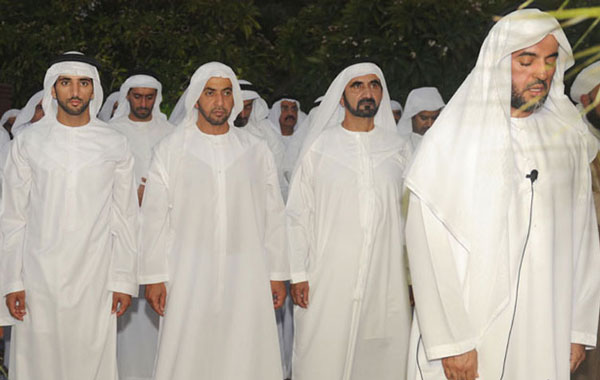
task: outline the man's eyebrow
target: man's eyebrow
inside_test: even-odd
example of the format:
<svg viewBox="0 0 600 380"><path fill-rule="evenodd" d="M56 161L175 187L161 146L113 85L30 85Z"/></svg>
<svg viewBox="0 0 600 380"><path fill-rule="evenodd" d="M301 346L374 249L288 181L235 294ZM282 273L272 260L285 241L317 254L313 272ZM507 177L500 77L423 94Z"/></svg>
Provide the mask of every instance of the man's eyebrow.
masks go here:
<svg viewBox="0 0 600 380"><path fill-rule="evenodd" d="M539 56L535 53L530 52L526 51L523 51L525 52L519 53L517 57L528 56L535 57Z"/></svg>
<svg viewBox="0 0 600 380"><path fill-rule="evenodd" d="M206 87L205 86L204 91L208 90L213 91L217 91L213 88L210 87Z"/></svg>
<svg viewBox="0 0 600 380"><path fill-rule="evenodd" d="M371 81L370 80L370 84L376 84L381 85L381 81L379 79L375 79Z"/></svg>
<svg viewBox="0 0 600 380"><path fill-rule="evenodd" d="M558 57L558 51L555 52L547 56L546 58L551 58Z"/></svg>
<svg viewBox="0 0 600 380"><path fill-rule="evenodd" d="M352 81L350 84L351 87L359 84L364 84L364 82L359 80L354 80L356 81Z"/></svg>
<svg viewBox="0 0 600 380"><path fill-rule="evenodd" d="M232 87L227 87L225 88L221 91L226 91L227 90L232 91Z"/></svg>

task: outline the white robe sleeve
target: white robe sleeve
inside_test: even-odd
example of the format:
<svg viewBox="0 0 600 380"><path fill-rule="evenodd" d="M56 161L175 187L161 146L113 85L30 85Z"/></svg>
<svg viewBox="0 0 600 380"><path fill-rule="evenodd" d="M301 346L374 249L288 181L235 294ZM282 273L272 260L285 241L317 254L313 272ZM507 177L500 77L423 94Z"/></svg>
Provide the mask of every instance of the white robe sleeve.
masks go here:
<svg viewBox="0 0 600 380"><path fill-rule="evenodd" d="M162 160L155 149L147 178L141 210L140 256L138 277L140 284L153 284L169 281L167 257L170 237L170 221L169 216L171 208L168 190L168 176Z"/></svg>
<svg viewBox="0 0 600 380"><path fill-rule="evenodd" d="M2 180L3 195L0 204L1 213L0 222L0 228L2 240L2 249L0 253L0 288L2 296L25 289L22 277L22 267L23 253L26 225L26 219L28 211L32 176L31 169L23 153L22 141L17 139L11 144L5 165ZM1 307L5 307L3 301Z"/></svg>
<svg viewBox="0 0 600 380"><path fill-rule="evenodd" d="M287 246L286 242L285 219L284 205L279 185L278 171L272 154L265 145L265 155L267 162L268 171L267 176L266 203L266 224L264 241L269 264L270 274L271 281L284 281L290 279L290 273L289 257L286 250Z"/></svg>
<svg viewBox="0 0 600 380"><path fill-rule="evenodd" d="M571 342L582 344L591 348L596 346L597 331L600 308L600 254L599 241L596 217L591 187L586 195L586 202L582 202L583 207L579 210L581 225L576 227L576 231L580 231L580 239L575 239L575 251L573 280L573 308L571 332Z"/></svg>
<svg viewBox="0 0 600 380"><path fill-rule="evenodd" d="M112 198L113 206L111 210L112 224L113 245L111 265L108 286L108 290L137 296L138 290L138 285L136 276L137 270L138 252L137 248L138 216L139 209L134 178L134 159L127 144L125 144L125 153L121 161L116 164Z"/></svg>
<svg viewBox="0 0 600 380"><path fill-rule="evenodd" d="M433 360L464 353L476 348L476 334L470 325L469 318L464 303L462 286L460 281L462 260L467 254L446 229L443 225L433 214L412 192L410 197L406 230L406 238L418 323L422 336L427 358Z"/></svg>
<svg viewBox="0 0 600 380"><path fill-rule="evenodd" d="M312 235L311 228L313 219L315 203L312 185L312 166L310 160L310 156L308 153L298 170L297 176L293 182L290 189L288 201L286 207L286 221L290 256L291 282L296 283L303 282L308 280L307 273L309 257L310 244Z"/></svg>

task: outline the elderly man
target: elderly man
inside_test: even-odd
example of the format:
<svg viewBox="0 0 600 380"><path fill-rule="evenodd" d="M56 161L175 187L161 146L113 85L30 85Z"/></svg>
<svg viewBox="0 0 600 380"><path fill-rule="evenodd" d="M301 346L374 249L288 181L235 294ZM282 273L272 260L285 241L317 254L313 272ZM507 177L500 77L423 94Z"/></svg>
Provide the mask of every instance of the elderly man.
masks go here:
<svg viewBox="0 0 600 380"><path fill-rule="evenodd" d="M287 146L291 138L306 117L306 114L301 110L299 101L295 99L287 97L283 97L274 103L271 108L269 114L269 119L275 128L276 132L281 135L284 143Z"/></svg>
<svg viewBox="0 0 600 380"><path fill-rule="evenodd" d="M212 61L200 67L192 77L185 98L185 116L174 132L160 142L155 149L142 208L140 279L146 285L146 298L162 318L154 380L186 379L255 380L279 380L283 379L273 307L281 307L285 297L284 280L289 279L289 263L285 249L284 208L273 157L265 142L242 129L232 126L243 105L240 88L234 73L228 66Z"/></svg>
<svg viewBox="0 0 600 380"><path fill-rule="evenodd" d="M162 99L162 86L153 73L141 71L132 75L121 85L118 100L118 107L109 123L110 127L124 134L127 138L135 160L134 169L139 203L142 203L146 179L150 165L152 150L155 144L167 135L172 132L173 127L167 120L165 115L161 113L160 106ZM120 380L136 380L151 379L154 360L156 353L159 319L144 298L134 298L129 313L118 321L118 361ZM139 289L143 293L143 286Z"/></svg>
<svg viewBox="0 0 600 380"><path fill-rule="evenodd" d="M510 13L494 25L483 44L475 67L437 119L435 127L424 138L406 178L411 193L406 232L407 246L416 304L416 320L411 338L411 367L407 379L527 379L567 379L583 360L585 347L595 347L600 301L600 251L592 199L589 164L597 149L576 109L564 94L563 73L572 63L571 47L559 23L552 17L533 8Z"/></svg>
<svg viewBox="0 0 600 380"><path fill-rule="evenodd" d="M433 87L420 87L412 90L409 94L406 101L404 113L398 123L398 129L401 135L409 137L411 152L415 153L423 137L436 120L445 104L437 88Z"/></svg>
<svg viewBox="0 0 600 380"><path fill-rule="evenodd" d="M361 63L350 66L341 72L331 84L313 119L293 176L286 211L291 260L292 296L297 307L294 311L295 325L293 372L293 380L387 380L404 379L410 322L410 307L403 253L403 223L400 205L403 185L403 172L408 161L406 142L397 133L384 77L380 69L372 63ZM340 105L344 111L341 119L339 113Z"/></svg>
<svg viewBox="0 0 600 380"><path fill-rule="evenodd" d="M578 110L583 113L583 118L592 134L598 139L600 139L600 104L600 98L597 98L600 91L600 60L584 68L578 75L571 86L571 98L577 105ZM572 377L573 380L596 380L600 370L600 353L597 349L590 352L587 356L587 358L580 368ZM591 165L592 181L592 188L599 229L600 229L600 194L600 156L597 155Z"/></svg>
<svg viewBox="0 0 600 380"><path fill-rule="evenodd" d="M63 380L67 379L114 380L118 378L116 360L116 319L125 312L133 295L137 294L137 206L133 176L133 157L124 136L110 129L95 117L101 104L102 90L97 70L90 58L70 52L62 56L48 69L44 81L43 107L46 116L16 136L11 145L3 175L0 224L2 247L0 255L0 289L15 325L12 332L13 354L10 359L11 377L24 380Z"/></svg>

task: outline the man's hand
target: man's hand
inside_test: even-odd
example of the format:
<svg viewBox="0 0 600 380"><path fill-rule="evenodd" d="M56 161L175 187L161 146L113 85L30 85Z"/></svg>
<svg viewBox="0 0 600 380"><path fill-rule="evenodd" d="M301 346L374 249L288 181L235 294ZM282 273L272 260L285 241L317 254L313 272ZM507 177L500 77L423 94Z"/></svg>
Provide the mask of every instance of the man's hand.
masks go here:
<svg viewBox="0 0 600 380"><path fill-rule="evenodd" d="M570 362L570 370L573 374L585 359L586 355L585 350L585 346L581 344L571 343Z"/></svg>
<svg viewBox="0 0 600 380"><path fill-rule="evenodd" d="M145 176L141 178L141 183L138 188L137 191L139 206L143 205L142 204L143 196L145 188L146 180Z"/></svg>
<svg viewBox="0 0 600 380"><path fill-rule="evenodd" d="M471 351L458 355L445 358L442 359L442 363L445 375L448 380L473 380L479 377L478 372L477 350L471 350Z"/></svg>
<svg viewBox="0 0 600 380"><path fill-rule="evenodd" d="M11 315L13 317L18 320L23 321L23 319L26 314L25 291L17 291L19 292L9 293L6 297L6 304Z"/></svg>
<svg viewBox="0 0 600 380"><path fill-rule="evenodd" d="M151 306L160 316L164 316L165 306L167 293L165 284L164 283L151 284L145 285L145 296L147 300Z"/></svg>
<svg viewBox="0 0 600 380"><path fill-rule="evenodd" d="M131 295L117 292L113 292L113 297L112 308L111 313L117 313L117 318L124 314L127 309L131 304Z"/></svg>
<svg viewBox="0 0 600 380"><path fill-rule="evenodd" d="M293 301L295 304L303 308L307 308L309 304L309 285L308 281L297 283L291 285L291 293Z"/></svg>
<svg viewBox="0 0 600 380"><path fill-rule="evenodd" d="M278 309L283 306L286 296L286 289L284 281L270 281L273 300L274 309Z"/></svg>

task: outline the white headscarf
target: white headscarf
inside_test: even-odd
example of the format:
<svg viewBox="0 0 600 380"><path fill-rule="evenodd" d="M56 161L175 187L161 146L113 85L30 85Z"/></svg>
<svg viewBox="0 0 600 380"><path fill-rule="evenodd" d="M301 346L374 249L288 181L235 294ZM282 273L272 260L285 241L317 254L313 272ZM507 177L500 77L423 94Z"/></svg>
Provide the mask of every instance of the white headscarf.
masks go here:
<svg viewBox="0 0 600 380"><path fill-rule="evenodd" d="M230 126L232 126L234 121L243 108L243 103L241 91L238 81L235 74L232 69L228 66L219 62L209 62L199 67L193 75L189 85L184 94L183 107L183 114L179 125L195 125L198 119L198 115L199 111L194 107L203 91L207 81L213 77L227 78L231 80L234 100L234 104L228 120Z"/></svg>
<svg viewBox="0 0 600 380"><path fill-rule="evenodd" d="M113 116L114 119L124 116L128 116L130 113L130 106L129 102L126 98L131 88L137 88L141 87L146 88L152 88L157 90L156 99L152 111L152 117L157 120L161 119L166 120L166 116L160 111L160 105L162 101L162 85L157 79L149 75L140 74L131 76L121 85L118 100L118 106Z"/></svg>
<svg viewBox="0 0 600 380"><path fill-rule="evenodd" d="M251 123L258 125L258 122L268 118L269 112L268 104L266 102L256 91L250 90L246 90L242 89L242 95L243 101L249 100L253 100L253 107L249 119ZM251 85L253 84L243 79L238 81L240 85Z"/></svg>
<svg viewBox="0 0 600 380"><path fill-rule="evenodd" d="M87 63L76 61L66 61L53 64L47 71L44 80L44 85L42 105L45 115L42 120L56 120L58 105L57 101L52 96L51 89L60 75L69 75L87 77L92 79L94 88L94 95L89 104L89 109L90 121L96 120L103 101L103 91L98 72L95 66Z"/></svg>
<svg viewBox="0 0 600 380"><path fill-rule="evenodd" d="M572 103L564 94L563 78L565 70L573 64L571 47L557 20L547 14L535 9L526 9L511 13L496 23L484 41L475 67L443 110L436 121L436 126L425 135L406 178L406 185L434 214L469 253L469 264L478 277L490 279L475 289L470 289L467 302L473 306L471 323L481 335L496 316L507 304L509 297L508 259L505 253L508 249L508 220L510 196L521 190L528 192L529 184L516 166L511 137L511 53L534 45L551 33L560 46L554 75L548 97L542 108L557 122L573 128L584 138L586 128Z"/></svg>
<svg viewBox="0 0 600 380"><path fill-rule="evenodd" d="M14 123L11 129L11 133L15 136L21 132L29 125L31 120L35 113L35 110L38 104L43 98L44 91L40 90L31 97L26 104L21 110Z"/></svg>
<svg viewBox="0 0 600 380"><path fill-rule="evenodd" d="M577 103L581 103L581 96L587 94L600 84L600 61L596 61L581 71L577 76L572 85L570 93L572 100Z"/></svg>
<svg viewBox="0 0 600 380"><path fill-rule="evenodd" d="M3 114L1 118L0 119L0 127L2 127L11 117L15 117L15 118L19 115L20 111L20 109L10 109L3 113Z"/></svg>
<svg viewBox="0 0 600 380"><path fill-rule="evenodd" d="M115 91L109 95L103 104L99 113L98 112L97 118L103 121L108 122L111 118L114 104L118 101L120 91Z"/></svg>
<svg viewBox="0 0 600 380"><path fill-rule="evenodd" d="M433 87L423 87L414 89L409 93L401 119L398 122L398 129L401 135L410 135L412 132L412 118L420 112L425 111L435 111L443 108L445 104L437 88Z"/></svg>
<svg viewBox="0 0 600 380"><path fill-rule="evenodd" d="M330 85L322 101L316 110L300 152L292 178L296 177L296 172L304 157L317 139L326 129L337 127L343 121L345 113L341 111L340 102L345 88L349 81L357 77L371 74L375 74L380 80L382 87L382 98L377 113L374 118L375 128L383 128L395 132L396 126L391 107L389 95L384 76L380 68L376 65L372 63L359 63L350 66L343 70L334 80Z"/></svg>
<svg viewBox="0 0 600 380"><path fill-rule="evenodd" d="M185 116L186 112L185 111L185 99L187 95L189 86L180 97L177 102L168 119L169 122L174 125L179 125Z"/></svg>
<svg viewBox="0 0 600 380"><path fill-rule="evenodd" d="M295 102L297 106L298 110L298 116L296 122L294 126L294 133L305 119L307 115L301 110L301 106L299 101L294 99L288 98L282 98L274 103L271 108L269 112L269 116L268 117L277 132L281 134L279 119L281 115L281 102L286 101L291 102Z"/></svg>
<svg viewBox="0 0 600 380"><path fill-rule="evenodd" d="M391 107L392 111L399 111L403 112L403 108L400 102L399 102L395 100L391 100Z"/></svg>

